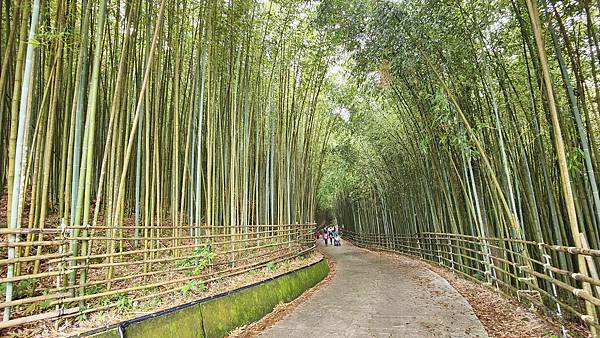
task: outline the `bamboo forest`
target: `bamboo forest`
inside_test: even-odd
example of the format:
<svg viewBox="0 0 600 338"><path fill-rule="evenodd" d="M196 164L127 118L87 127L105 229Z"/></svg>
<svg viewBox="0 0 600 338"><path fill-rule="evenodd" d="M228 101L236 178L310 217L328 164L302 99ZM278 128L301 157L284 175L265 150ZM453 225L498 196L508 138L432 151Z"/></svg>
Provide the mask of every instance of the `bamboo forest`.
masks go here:
<svg viewBox="0 0 600 338"><path fill-rule="evenodd" d="M1 0L0 5L0 288L3 298L0 337L124 336L155 337L289 336L482 337L600 337L600 0ZM433 329L402 324L414 331L401 331L396 324L374 324L344 311L358 306L342 295L373 305L365 311L402 316L425 308ZM472 327L436 308L437 295L428 284L409 284L409 273L444 281L443 291L456 296L456 313L469 314ZM428 294L423 303L387 305L368 294L389 289L403 299L402 292ZM287 317L242 329L307 291L300 306L290 304ZM494 307L522 311L503 320L517 329L502 331ZM316 304L330 296L340 310ZM181 313L197 307L199 315L185 319ZM317 322L339 321L320 332ZM381 331L359 331L372 325ZM544 329L524 331L535 324ZM399 265L403 274L391 273Z"/></svg>

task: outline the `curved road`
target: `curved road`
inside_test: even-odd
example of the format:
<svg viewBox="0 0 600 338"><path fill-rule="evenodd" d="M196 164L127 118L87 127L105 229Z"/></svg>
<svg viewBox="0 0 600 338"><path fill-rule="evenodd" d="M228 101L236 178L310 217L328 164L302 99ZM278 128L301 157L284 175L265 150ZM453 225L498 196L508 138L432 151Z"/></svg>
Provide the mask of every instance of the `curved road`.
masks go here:
<svg viewBox="0 0 600 338"><path fill-rule="evenodd" d="M360 249L345 242L343 247L321 247L322 251L333 258L337 263L337 273L330 283L316 293L308 300L297 307L292 314L286 317L264 332L260 337L463 337L487 337L485 330L466 300L441 277L420 265L412 263L408 260L398 260Z"/></svg>

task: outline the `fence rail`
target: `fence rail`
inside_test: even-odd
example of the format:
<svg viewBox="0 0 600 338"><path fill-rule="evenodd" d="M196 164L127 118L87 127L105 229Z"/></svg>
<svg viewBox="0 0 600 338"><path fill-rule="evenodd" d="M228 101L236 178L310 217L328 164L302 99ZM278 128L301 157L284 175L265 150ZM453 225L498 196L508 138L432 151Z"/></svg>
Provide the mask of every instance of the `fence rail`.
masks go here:
<svg viewBox="0 0 600 338"><path fill-rule="evenodd" d="M584 257L590 266L595 267L600 256L600 250L586 249L540 243L532 241L429 232L418 233L410 236L343 231L344 237L359 246L386 251L408 254L445 267L467 278L493 287L522 301L530 302L562 319L569 320L579 320L588 325L593 334L600 328L597 313L600 302L600 279L595 276L589 276L574 271L578 256Z"/></svg>
<svg viewBox="0 0 600 338"><path fill-rule="evenodd" d="M116 228L98 227L66 227L39 229L0 229L0 254L6 259L0 259L0 284L4 296L7 288L12 288L12 296L0 304L0 309L9 309L10 319L0 322L0 330L40 320L74 316L121 306L124 301L130 304L181 291L183 287L192 283L199 285L236 275L306 254L314 250L313 232L316 224L226 226L204 226L200 229L187 226L125 226Z"/></svg>

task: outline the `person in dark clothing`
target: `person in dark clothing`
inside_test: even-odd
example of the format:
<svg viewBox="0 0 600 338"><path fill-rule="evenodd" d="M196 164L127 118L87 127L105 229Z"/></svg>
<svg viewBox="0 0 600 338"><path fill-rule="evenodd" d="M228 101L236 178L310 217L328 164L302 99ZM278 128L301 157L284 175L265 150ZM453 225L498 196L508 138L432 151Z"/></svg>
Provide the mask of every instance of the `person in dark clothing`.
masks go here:
<svg viewBox="0 0 600 338"><path fill-rule="evenodd" d="M336 230L334 237L334 246L341 246L341 237L337 231Z"/></svg>
<svg viewBox="0 0 600 338"><path fill-rule="evenodd" d="M330 226L328 229L329 234L328 235L330 236L328 236L330 240L330 244L333 245L333 242L335 230L334 228Z"/></svg>

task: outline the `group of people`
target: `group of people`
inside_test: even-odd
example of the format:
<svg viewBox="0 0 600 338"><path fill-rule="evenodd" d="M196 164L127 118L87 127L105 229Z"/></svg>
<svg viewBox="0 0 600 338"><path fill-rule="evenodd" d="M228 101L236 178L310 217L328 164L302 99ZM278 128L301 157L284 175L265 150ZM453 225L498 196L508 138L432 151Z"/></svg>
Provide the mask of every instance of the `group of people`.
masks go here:
<svg viewBox="0 0 600 338"><path fill-rule="evenodd" d="M328 245L341 246L341 238L338 231L337 230L334 226L328 226L330 227L326 227L321 230L317 230L316 234L317 238L322 238L326 247Z"/></svg>

